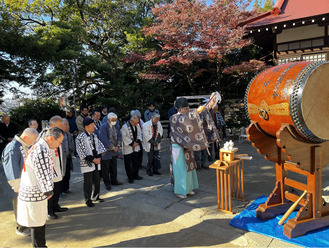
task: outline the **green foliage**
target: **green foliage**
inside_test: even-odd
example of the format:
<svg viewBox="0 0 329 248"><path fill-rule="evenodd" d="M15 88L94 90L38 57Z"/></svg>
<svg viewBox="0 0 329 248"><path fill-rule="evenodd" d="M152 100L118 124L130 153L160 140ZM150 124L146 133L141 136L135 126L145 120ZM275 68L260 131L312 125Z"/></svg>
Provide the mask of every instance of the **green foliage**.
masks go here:
<svg viewBox="0 0 329 248"><path fill-rule="evenodd" d="M221 91L227 97L238 97L242 95L246 84L253 75L247 74L242 77L238 75L225 75L220 73L223 68L239 62L261 57L255 50L247 53L245 49L228 52L220 64L205 60L195 61L187 68L183 65L176 65L170 68L155 68L156 73L169 75L169 80L145 80L138 77L138 72L147 72L150 68L150 62L125 63L124 58L132 51L136 53L144 53L150 49L156 50L162 45L152 37L145 37L141 30L153 21L152 8L157 4L172 2L171 0L133 0L129 1L121 0L116 1L108 0L67 0L63 1L43 0L2 0L0 5L0 93L14 81L31 88L36 96L49 98L66 95L72 103L75 97L77 106L83 103L93 106L102 106L115 107L120 117L124 116L132 109L138 109L142 112L147 109L146 104L151 100L155 102L162 116L167 116L167 110L171 107L177 95L208 94L215 90ZM43 119L48 119L55 114L56 107L47 109L48 105L56 104L52 100L41 101L26 101L25 105L17 110L13 110L13 120L24 128L28 119L35 118L39 121ZM188 79L196 92L185 86ZM45 109L42 113L38 112L40 108ZM220 83L225 90L219 88Z"/></svg>
<svg viewBox="0 0 329 248"><path fill-rule="evenodd" d="M58 104L54 100L48 99L43 100L39 99L37 100L25 100L22 107L21 106L10 111L12 121L15 123L20 131L24 130L28 126L27 124L30 119L36 119L41 127L41 120L49 120L52 116L56 115L65 116L65 112L60 109Z"/></svg>
<svg viewBox="0 0 329 248"><path fill-rule="evenodd" d="M274 4L273 0L265 0L264 4L263 9L264 12L271 11L273 9L274 5Z"/></svg>
<svg viewBox="0 0 329 248"><path fill-rule="evenodd" d="M259 11L260 12L266 12L270 11L274 8L274 4L275 5L273 0L254 0L253 9L255 9Z"/></svg>
<svg viewBox="0 0 329 248"><path fill-rule="evenodd" d="M253 8L257 10L261 9L261 2L260 4L261 0L254 0Z"/></svg>

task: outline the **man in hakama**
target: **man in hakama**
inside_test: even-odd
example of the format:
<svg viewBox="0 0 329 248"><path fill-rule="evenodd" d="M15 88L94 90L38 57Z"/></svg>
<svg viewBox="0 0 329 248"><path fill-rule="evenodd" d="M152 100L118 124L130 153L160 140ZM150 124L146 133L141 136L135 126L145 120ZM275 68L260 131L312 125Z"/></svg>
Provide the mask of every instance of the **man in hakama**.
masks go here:
<svg viewBox="0 0 329 248"><path fill-rule="evenodd" d="M54 182L53 184L54 165L51 153L51 149L55 149L62 143L64 136L64 132L59 128L55 127L47 130L43 138L40 138L38 142L32 146L26 158L21 177L21 181L19 191L17 207L17 221L20 225L32 228L31 229L31 238L33 247L46 247L45 230L45 225L47 218L48 211L47 206L47 199L51 198L53 192Z"/></svg>
<svg viewBox="0 0 329 248"><path fill-rule="evenodd" d="M198 188L198 182L196 170L197 166L194 158L193 151L200 151L209 147L207 136L212 139L216 139L220 136L216 133L217 129L210 128L204 129L205 122L212 126L212 124L208 122L209 118L203 118L208 114L202 112L210 110L215 102L216 101L212 100L200 109L196 110L190 110L187 99L183 97L178 99L174 102L178 112L170 118L172 153L171 157L172 161L170 170L174 194L180 198L184 199L189 195L195 195L194 189Z"/></svg>

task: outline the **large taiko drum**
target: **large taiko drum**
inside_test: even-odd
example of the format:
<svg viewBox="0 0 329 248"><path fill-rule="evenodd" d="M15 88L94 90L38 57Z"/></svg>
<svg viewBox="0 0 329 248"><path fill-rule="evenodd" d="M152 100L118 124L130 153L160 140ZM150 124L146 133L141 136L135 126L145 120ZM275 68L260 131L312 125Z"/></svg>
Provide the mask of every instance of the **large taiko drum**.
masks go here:
<svg viewBox="0 0 329 248"><path fill-rule="evenodd" d="M257 122L261 129L270 135L275 136L282 124L290 124L301 138L309 142L321 143L329 140L329 63L325 62L308 62L304 61L285 64L273 67L264 71L259 74L249 83L245 97L245 104L250 120Z"/></svg>

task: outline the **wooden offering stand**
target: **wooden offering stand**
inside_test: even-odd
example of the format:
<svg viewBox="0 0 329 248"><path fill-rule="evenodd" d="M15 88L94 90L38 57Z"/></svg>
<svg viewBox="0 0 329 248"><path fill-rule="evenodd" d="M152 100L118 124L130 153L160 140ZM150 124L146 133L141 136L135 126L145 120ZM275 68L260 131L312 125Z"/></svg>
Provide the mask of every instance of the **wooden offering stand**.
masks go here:
<svg viewBox="0 0 329 248"><path fill-rule="evenodd" d="M208 167L216 170L217 178L217 186L218 206L217 210L223 212L233 214L231 207L231 199L239 200L244 201L243 175L243 160L235 156L235 152L239 150L235 147L232 151L220 149L220 160L218 160L213 164Z"/></svg>
<svg viewBox="0 0 329 248"><path fill-rule="evenodd" d="M307 143L298 135L290 125L283 125L277 132L275 137L270 136L263 132L255 121L247 129L248 138L260 154L264 154L266 159L276 163L276 183L275 187L265 203L260 205L255 212L258 218L264 220L272 218L283 213L292 211L290 208L293 203L299 201L297 208L299 210L295 218L288 220L284 226L283 231L284 235L290 238L300 237L309 231L318 229L329 225L329 206L322 197L322 167L326 166L329 162L329 142L318 144ZM288 179L288 171L299 174L307 179L307 184L294 180ZM297 190L307 192L304 198L295 194Z"/></svg>

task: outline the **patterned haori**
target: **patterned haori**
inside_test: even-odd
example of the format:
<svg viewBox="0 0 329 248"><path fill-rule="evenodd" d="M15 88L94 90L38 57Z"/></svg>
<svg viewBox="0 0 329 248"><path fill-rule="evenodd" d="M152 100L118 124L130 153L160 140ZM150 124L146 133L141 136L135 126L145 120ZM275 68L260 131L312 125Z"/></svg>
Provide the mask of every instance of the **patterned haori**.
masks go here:
<svg viewBox="0 0 329 248"><path fill-rule="evenodd" d="M219 142L221 139L214 121L212 116L209 110L207 109L202 112L201 117L203 121L203 127L205 131L207 139L209 143Z"/></svg>
<svg viewBox="0 0 329 248"><path fill-rule="evenodd" d="M193 151L200 151L208 147L208 143L203 126L203 122L200 117L199 113L195 110L192 110L187 113L183 114L178 113L170 117L171 137L172 141L177 144L184 149L184 153L186 161L187 167L187 171L190 171L196 169L196 163L193 155Z"/></svg>
<svg viewBox="0 0 329 248"><path fill-rule="evenodd" d="M45 140L41 138L31 149L25 161L22 173L18 199L18 205L17 222L21 225L29 227L34 227L43 226L46 222L48 212L47 209L47 196L49 192L52 192L53 188L53 174L54 166L49 147Z"/></svg>
<svg viewBox="0 0 329 248"><path fill-rule="evenodd" d="M89 134L85 131L79 135L78 136L76 140L76 148L80 158L80 162L81 172L84 173L93 171L96 169L100 170L100 164L96 166L95 164L85 159L87 156L91 156L96 157L93 151L97 151L97 155L102 154L106 152L106 149L102 143L98 138L96 134L93 133Z"/></svg>

